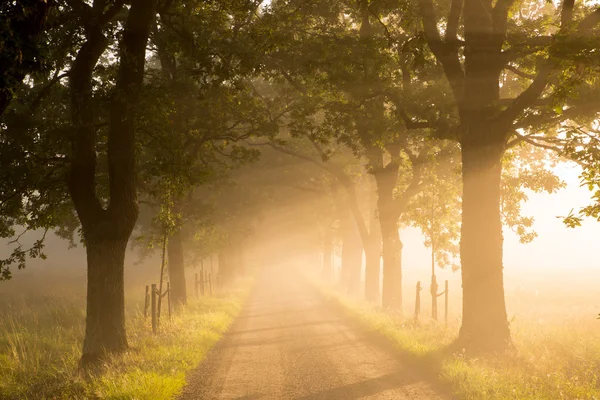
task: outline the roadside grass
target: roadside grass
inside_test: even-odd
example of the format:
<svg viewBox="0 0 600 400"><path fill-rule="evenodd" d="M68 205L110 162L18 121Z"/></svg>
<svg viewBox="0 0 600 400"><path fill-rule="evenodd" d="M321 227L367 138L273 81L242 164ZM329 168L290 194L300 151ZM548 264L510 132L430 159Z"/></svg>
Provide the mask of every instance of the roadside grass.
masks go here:
<svg viewBox="0 0 600 400"><path fill-rule="evenodd" d="M249 280L240 283L225 293L196 300L190 296L188 306L173 314L171 320L163 313L159 332L153 336L149 319L144 319L140 296L127 307L127 331L130 348L126 353L106 359L97 373L84 375L78 368L82 341L84 336L85 300L82 294L29 296L0 294L0 303L4 304L0 312L0 399L171 399L179 394L185 383L186 372L195 367L201 362L210 348L216 343L238 313L251 285Z"/></svg>
<svg viewBox="0 0 600 400"><path fill-rule="evenodd" d="M407 360L419 366L426 374L432 374L442 383L450 388L453 398L471 400L502 399L528 400L587 399L600 399L600 333L595 319L579 319L566 322L558 317L555 323L547 318L543 324L531 315L513 319L511 327L516 351L508 354L475 358L465 356L463 351L450 350L450 346L457 336L459 326L456 322L448 326L423 318L417 324L410 318L397 314L390 314L365 302L348 297L330 286L313 280L324 296L338 305L353 319L369 330L385 337Z"/></svg>

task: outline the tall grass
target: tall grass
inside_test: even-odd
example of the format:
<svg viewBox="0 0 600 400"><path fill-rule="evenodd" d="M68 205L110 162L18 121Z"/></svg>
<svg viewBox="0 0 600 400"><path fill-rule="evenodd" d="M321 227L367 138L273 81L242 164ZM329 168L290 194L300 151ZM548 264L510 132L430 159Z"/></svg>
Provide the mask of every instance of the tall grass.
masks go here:
<svg viewBox="0 0 600 400"><path fill-rule="evenodd" d="M190 300L190 304L169 318L163 313L160 330L156 335L152 334L150 321L144 318L139 308L141 296L136 292L136 301L129 301L126 323L130 348L126 353L108 358L98 371L91 374L83 374L78 367L84 331L85 301L81 293L64 295L48 294L38 296L1 293L0 302L4 306L0 310L0 399L171 399L179 393L185 383L185 372L198 365L212 345L217 341L239 311L251 282L244 282L234 290L218 296Z"/></svg>
<svg viewBox="0 0 600 400"><path fill-rule="evenodd" d="M593 318L580 316L570 320L559 315L553 320L551 315L545 315L543 320L530 315L514 316L511 325L515 351L506 354L476 358L465 356L464 352L450 347L458 333L459 323L453 322L448 327L422 317L418 324L410 317L397 314L393 315L359 300L353 299L322 283L314 281L323 294L366 328L383 336L411 362L415 362L427 373L431 373L448 386L455 398L473 400L500 399L530 400L585 399L600 399L600 326Z"/></svg>

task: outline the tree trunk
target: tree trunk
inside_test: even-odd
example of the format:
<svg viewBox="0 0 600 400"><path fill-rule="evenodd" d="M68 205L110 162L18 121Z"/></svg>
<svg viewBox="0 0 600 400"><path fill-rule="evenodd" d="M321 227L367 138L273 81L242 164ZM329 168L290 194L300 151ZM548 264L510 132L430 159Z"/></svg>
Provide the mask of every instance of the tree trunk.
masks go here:
<svg viewBox="0 0 600 400"><path fill-rule="evenodd" d="M124 280L123 271L126 246L138 216L137 194L135 180L135 111L143 81L147 37L155 16L156 0L132 0L120 42L120 60L114 92L111 101L107 148L109 202L106 209L96 194L97 137L92 92L92 77L94 68L108 43L102 32L104 27L95 23L101 16L92 14L90 26L86 30L86 40L79 50L70 72L71 119L73 124L72 147L68 180L69 191L82 227L85 240L88 266L88 281L86 331L81 362L83 366L98 361L103 354L121 351L127 348L124 320Z"/></svg>
<svg viewBox="0 0 600 400"><path fill-rule="evenodd" d="M373 193L374 197L373 205L373 209L370 214L370 236L369 241L365 249L365 299L370 302L378 304L380 303L380 289L381 259L382 240L381 239L381 228L380 228L376 210L376 204L377 202L375 193Z"/></svg>
<svg viewBox="0 0 600 400"><path fill-rule="evenodd" d="M397 310L402 310L402 282L401 255L402 245L399 238L398 229L398 223L400 212L394 198L394 191L398 177L399 166L395 163L389 163L388 165L375 173L375 178L377 183L378 195L378 206L382 239L383 276L382 295L382 307Z"/></svg>
<svg viewBox="0 0 600 400"><path fill-rule="evenodd" d="M351 224L345 224L347 229L344 230L344 234L342 246L342 267L342 283L348 294L354 296L358 296L360 292L360 287L362 259L362 254L363 250L361 238L357 229L353 221L349 221Z"/></svg>
<svg viewBox="0 0 600 400"><path fill-rule="evenodd" d="M127 237L121 239L109 240L97 239L90 235L86 239L86 247L88 270L87 301L87 308L85 337L83 347L82 364L94 363L105 354L123 351L128 347L126 336L124 310L124 259L128 240Z"/></svg>
<svg viewBox="0 0 600 400"><path fill-rule="evenodd" d="M389 217L382 216L381 226L382 236L383 279L382 292L382 306L387 309L402 310L402 279L401 258L402 244L399 237L397 221L399 219L393 215Z"/></svg>
<svg viewBox="0 0 600 400"><path fill-rule="evenodd" d="M501 161L503 150L502 145L488 146L467 145L463 144L462 152L463 190L462 223L460 249L462 269L463 303L463 316L458 343L476 351L501 350L510 345L510 335L505 304L503 281L503 241L500 211L500 186L502 166Z"/></svg>
<svg viewBox="0 0 600 400"><path fill-rule="evenodd" d="M178 230L168 239L168 270L170 282L171 297L171 301L174 306L182 306L187 304L187 294L184 257L182 242L182 235L180 230Z"/></svg>

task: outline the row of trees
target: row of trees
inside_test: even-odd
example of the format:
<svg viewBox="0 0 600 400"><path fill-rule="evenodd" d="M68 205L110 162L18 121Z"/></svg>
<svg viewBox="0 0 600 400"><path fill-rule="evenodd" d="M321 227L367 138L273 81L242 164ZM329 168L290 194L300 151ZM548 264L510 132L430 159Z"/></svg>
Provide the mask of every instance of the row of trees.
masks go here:
<svg viewBox="0 0 600 400"><path fill-rule="evenodd" d="M359 293L362 250L366 257L365 297L388 308L402 308L402 247L398 224L412 224L422 229L439 265L455 264L458 250L463 282L463 321L459 340L470 349L500 349L510 344L502 277L502 226L511 226L525 242L532 239L532 220L519 214L527 190L553 192L562 184L550 171L554 152L573 158L582 165L591 188L596 188L598 87L597 37L600 11L566 0L558 7L541 0L453 0L450 4L433 2L316 0L232 1L136 0L32 0L3 3L0 55L4 67L0 83L2 98L0 212L2 237L14 237L17 225L30 230L53 230L72 240L79 233L87 252L88 282L86 330L82 361L91 363L105 353L127 349L124 315L123 269L126 247L137 225L147 245L167 244L170 276L175 302L185 304L185 248L195 249L200 257L218 252L224 275L231 274L239 248L260 215L292 191L329 195L326 208L316 199L324 247L330 253L336 232L343 238L343 279L350 292ZM11 256L0 263L3 278L10 278L10 265L24 266L27 257L43 257L43 237L27 250L17 244ZM383 261L383 287L379 289L380 257ZM581 212L598 216L594 204ZM576 225L578 216L571 215L568 221Z"/></svg>

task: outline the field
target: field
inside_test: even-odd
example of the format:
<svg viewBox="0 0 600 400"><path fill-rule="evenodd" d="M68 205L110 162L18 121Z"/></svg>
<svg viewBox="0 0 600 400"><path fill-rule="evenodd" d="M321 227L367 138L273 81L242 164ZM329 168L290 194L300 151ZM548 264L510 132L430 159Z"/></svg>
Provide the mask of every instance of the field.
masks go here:
<svg viewBox="0 0 600 400"><path fill-rule="evenodd" d="M13 282L4 282L0 294L0 399L88 399L92 398L111 399L170 399L179 393L185 382L185 373L196 366L229 325L239 310L249 287L249 282L239 283L235 289L224 294L197 300L190 296L190 305L170 319L163 317L159 334L152 335L150 321L143 318L143 285L126 290L126 320L130 351L107 360L100 371L83 376L78 367L84 330L85 304L83 281L79 278L50 279L31 274L28 279L17 279Z"/></svg>
<svg viewBox="0 0 600 400"><path fill-rule="evenodd" d="M447 327L428 318L430 300L425 286L422 292L423 309L419 322L415 324L412 312L393 315L342 294L328 285L317 283L323 293L364 326L387 338L406 359L430 373L449 388L458 399L529 399L533 400L576 399L600 399L600 389L598 378L600 371L600 321L596 320L596 293L591 282L585 283L585 277L579 277L579 283L561 276L554 280L554 288L550 282L551 277L543 282L537 282L538 289L529 291L526 284L507 291L507 299L515 350L509 354L482 358L468 358L459 350L449 350L449 346L457 336L460 318L460 296L452 296L450 321ZM414 310L414 301L405 303L406 310ZM439 304L443 322L443 296ZM507 286L511 287L509 278Z"/></svg>

